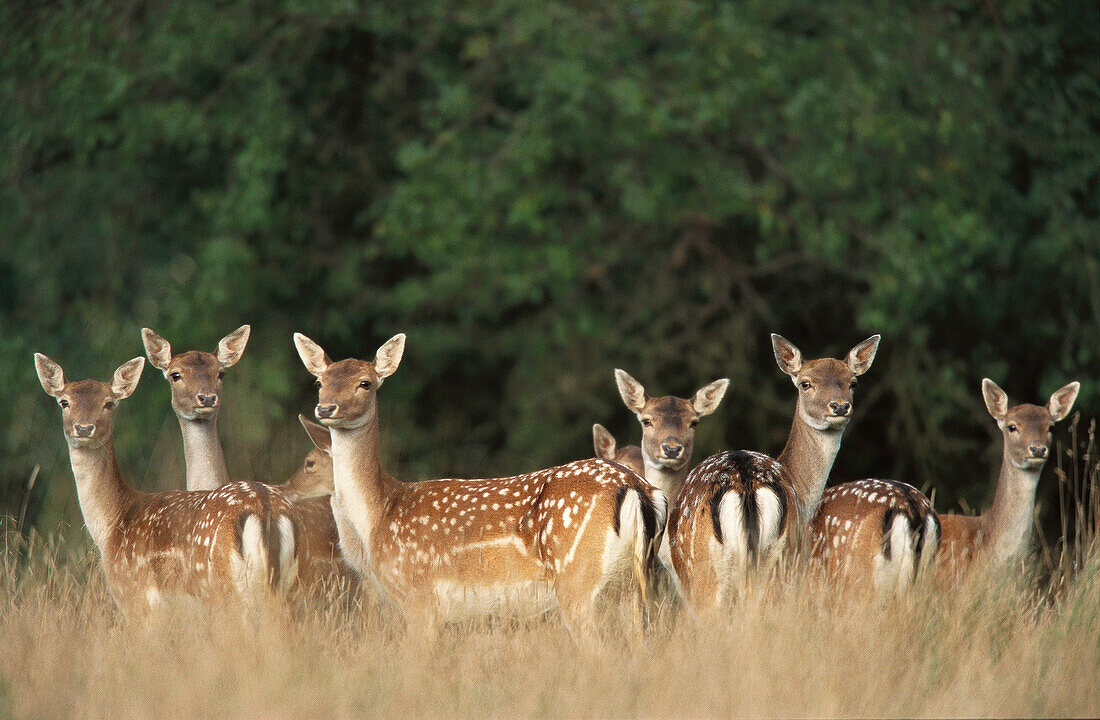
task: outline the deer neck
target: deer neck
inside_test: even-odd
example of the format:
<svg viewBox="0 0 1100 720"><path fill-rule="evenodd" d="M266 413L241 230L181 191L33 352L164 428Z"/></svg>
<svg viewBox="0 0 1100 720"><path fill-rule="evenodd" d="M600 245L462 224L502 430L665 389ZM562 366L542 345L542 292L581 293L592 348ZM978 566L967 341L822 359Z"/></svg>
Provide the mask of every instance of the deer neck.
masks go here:
<svg viewBox="0 0 1100 720"><path fill-rule="evenodd" d="M996 561L1001 562L1017 557L1025 551L1030 537L1037 488L1042 466L1032 470L1019 469L1006 456L1002 462L994 500L990 508L982 517L984 528L983 550L990 552Z"/></svg>
<svg viewBox="0 0 1100 720"><path fill-rule="evenodd" d="M208 420L190 420L179 417L183 440L186 471L186 487L188 491L201 490L213 490L228 482L229 476L217 430L216 417Z"/></svg>
<svg viewBox="0 0 1100 720"><path fill-rule="evenodd" d="M388 502L399 491L399 484L383 470L380 459L378 417L359 428L331 428L334 483L333 503L353 526L364 547L369 549L371 536Z"/></svg>
<svg viewBox="0 0 1100 720"><path fill-rule="evenodd" d="M109 444L101 447L69 447L71 464L77 487L79 504L87 528L94 542L102 554L106 548L111 535L116 529L135 491L125 484L121 477L113 446Z"/></svg>
<svg viewBox="0 0 1100 720"><path fill-rule="evenodd" d="M661 490L665 495L670 507L677 498L689 472L689 465L687 461L677 471L661 466L652 460L647 453L643 453L643 457L646 481Z"/></svg>
<svg viewBox="0 0 1100 720"><path fill-rule="evenodd" d="M827 481L841 444L842 429L817 430L809 426L799 415L801 409L797 409L786 445L777 459L791 474L795 493L804 519L807 523L817 510Z"/></svg>

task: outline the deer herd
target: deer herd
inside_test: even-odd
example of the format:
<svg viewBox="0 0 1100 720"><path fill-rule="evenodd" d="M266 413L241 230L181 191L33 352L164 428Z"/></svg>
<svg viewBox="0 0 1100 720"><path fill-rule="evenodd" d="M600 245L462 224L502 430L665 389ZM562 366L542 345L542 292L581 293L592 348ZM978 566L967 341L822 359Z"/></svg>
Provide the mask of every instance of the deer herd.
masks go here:
<svg viewBox="0 0 1100 720"><path fill-rule="evenodd" d="M166 379L183 437L187 490L145 493L125 483L115 456L113 412L137 387L146 359L137 357L119 367L110 381L68 380L58 362L36 353L38 380L59 405L83 519L102 559L108 588L123 613L142 613L178 598L252 605L262 600L359 587L424 625L478 617L536 617L557 609L572 635L599 629L607 607L627 608L640 628L655 607L686 607L693 616L727 612L743 594L763 583L780 581L782 569L804 562L837 587L893 594L920 582L953 582L980 566L1002 566L1026 554L1040 473L1051 452L1051 428L1068 415L1080 388L1076 381L1057 390L1045 405L1009 406L1006 394L989 378L981 383L985 404L1003 434L1005 450L992 506L980 517L937 513L923 492L899 480L865 479L825 487L854 409L856 382L871 368L881 338L876 334L852 348L844 358L805 359L796 345L773 333L774 360L795 385L796 401L787 443L775 457L752 450L725 450L691 466L696 426L718 409L730 381L722 378L702 387L690 398L649 396L642 384L621 369L614 373L620 396L642 425L642 445L621 447L601 424L592 426L597 456L509 477L402 482L385 472L380 451L379 388L399 369L406 337L399 333L382 345L371 359L331 360L319 344L296 332L293 343L319 394L313 420L298 416L314 445L292 476L281 483L234 481L228 472L217 430L224 376L242 357L251 331L247 324L221 339L214 352L174 352L168 341L147 327L141 333L148 360Z"/></svg>

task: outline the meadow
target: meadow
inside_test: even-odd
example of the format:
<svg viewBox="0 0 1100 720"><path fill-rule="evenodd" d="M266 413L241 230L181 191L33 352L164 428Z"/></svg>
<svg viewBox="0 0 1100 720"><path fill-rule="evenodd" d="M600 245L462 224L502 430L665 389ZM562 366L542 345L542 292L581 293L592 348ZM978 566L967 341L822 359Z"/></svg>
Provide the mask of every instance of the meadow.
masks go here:
<svg viewBox="0 0 1100 720"><path fill-rule="evenodd" d="M684 613L661 608L641 639L628 631L574 643L556 617L524 622L504 620L448 627L434 636L416 631L367 593L321 597L295 606L216 611L184 607L139 620L124 620L113 607L89 540L18 532L13 519L5 522L0 577L0 717L405 717L1096 716L1100 711L1100 563L1097 520L1100 467L1095 458L1094 424L1077 452L1062 448L1043 481L1059 483L1062 536L1054 543L1041 543L1029 563L995 574L980 574L950 588L927 583L902 598L876 598L858 593L841 593L810 572L798 571L784 581L739 603L727 622L700 624Z"/></svg>

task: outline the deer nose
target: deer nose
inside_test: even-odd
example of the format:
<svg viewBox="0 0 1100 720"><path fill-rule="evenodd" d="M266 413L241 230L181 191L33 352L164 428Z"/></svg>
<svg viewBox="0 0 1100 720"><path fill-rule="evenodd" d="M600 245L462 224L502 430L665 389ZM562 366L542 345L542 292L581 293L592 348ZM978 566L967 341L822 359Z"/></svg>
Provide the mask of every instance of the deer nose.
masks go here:
<svg viewBox="0 0 1100 720"><path fill-rule="evenodd" d="M218 400L217 394L207 395L199 393L195 396L201 407L216 407Z"/></svg>
<svg viewBox="0 0 1100 720"><path fill-rule="evenodd" d="M674 441L670 443L662 443L661 450L666 458L674 459L679 457L682 453L683 447L680 443Z"/></svg>
<svg viewBox="0 0 1100 720"><path fill-rule="evenodd" d="M77 437L87 438L93 435L95 428L94 424L83 425L74 423L74 430Z"/></svg>
<svg viewBox="0 0 1100 720"><path fill-rule="evenodd" d="M1036 445L1032 444L1028 446L1029 456L1033 458L1040 458L1038 459L1046 458L1049 449L1044 445Z"/></svg>
<svg viewBox="0 0 1100 720"><path fill-rule="evenodd" d="M329 418L333 417L338 407L338 404L324 405L317 404L316 409L316 414L318 418Z"/></svg>
<svg viewBox="0 0 1100 720"><path fill-rule="evenodd" d="M834 401L829 403L829 407L833 414L837 416L843 417L848 415L851 407L851 404L847 402L839 403Z"/></svg>

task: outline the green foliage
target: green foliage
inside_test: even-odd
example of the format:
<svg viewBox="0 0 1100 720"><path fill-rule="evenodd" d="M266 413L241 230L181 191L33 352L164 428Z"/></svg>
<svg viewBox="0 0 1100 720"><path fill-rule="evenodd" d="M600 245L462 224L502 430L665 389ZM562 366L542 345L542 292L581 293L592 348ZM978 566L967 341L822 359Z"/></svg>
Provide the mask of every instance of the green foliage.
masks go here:
<svg viewBox="0 0 1100 720"><path fill-rule="evenodd" d="M1100 411L1100 254L1097 250L1100 170L1100 86L1096 4L800 2L559 4L503 0L479 3L82 3L57 7L16 1L0 7L0 235L0 422L6 429L0 504L17 510L31 466L42 463L45 510L73 519L76 509L56 416L36 383L30 353L47 352L74 377L100 377L142 351L138 330L150 325L180 348L207 348L244 321L255 329L244 361L231 372L223 430L254 476L271 479L289 468L283 447L306 448L293 416L313 403L309 379L292 351L290 332L303 330L336 357L367 356L396 331L410 335L404 365L383 392L383 423L393 462L407 478L518 472L590 454L590 424L602 421L626 441L640 432L614 391L612 368L625 367L655 393L686 394L718 376L733 379L723 409L700 427L699 453L740 446L778 452L786 433L794 396L771 360L768 331L781 331L811 356L838 354L875 331L885 338L838 463L835 477L894 476L937 491L941 509L963 497L978 505L999 458L977 388L991 375L1017 400L1037 401L1072 377L1084 381L1079 405L1089 417ZM163 381L151 371L116 423L123 466L148 487L168 485L148 459L165 443L176 443Z"/></svg>

